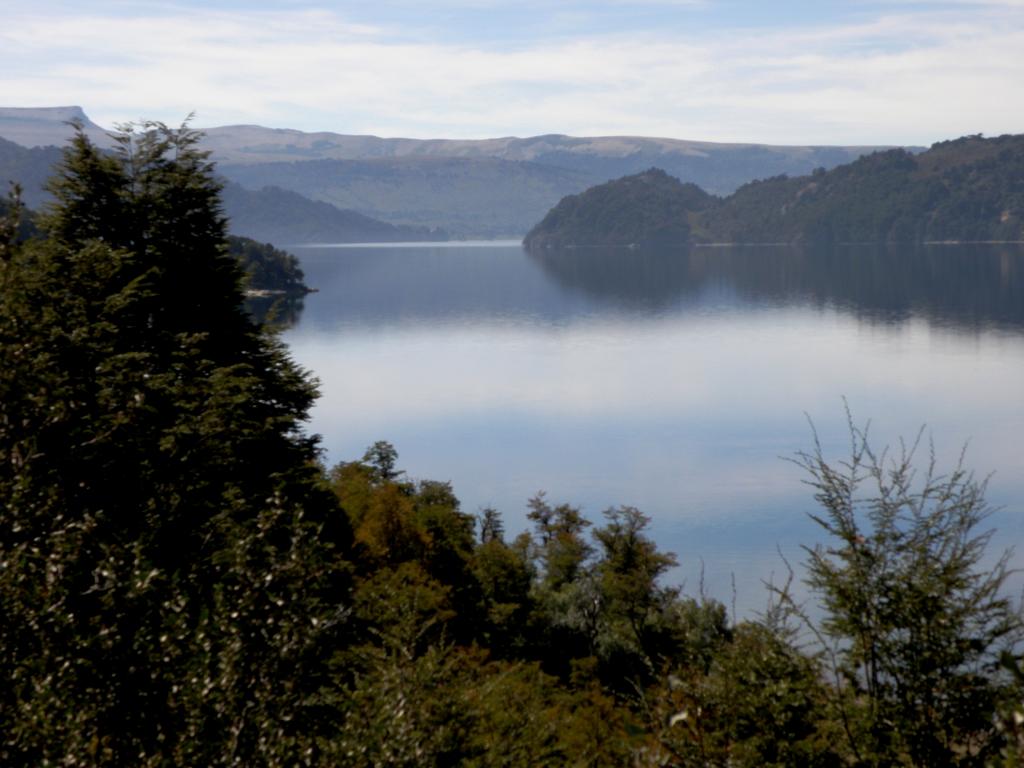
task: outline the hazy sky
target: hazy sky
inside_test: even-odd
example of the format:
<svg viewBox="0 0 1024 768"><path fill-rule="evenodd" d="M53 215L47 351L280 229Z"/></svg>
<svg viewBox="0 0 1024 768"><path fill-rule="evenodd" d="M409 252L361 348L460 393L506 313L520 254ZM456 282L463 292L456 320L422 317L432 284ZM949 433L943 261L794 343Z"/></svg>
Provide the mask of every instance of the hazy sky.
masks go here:
<svg viewBox="0 0 1024 768"><path fill-rule="evenodd" d="M0 106L80 105L101 125L145 117L175 122L195 110L197 127L239 123L389 136L474 138L551 133L582 135L630 134L708 140L783 143L922 144L970 133L1024 133L1024 0L802 2L795 0L512 0L380 0L330 3L301 0L183 0L176 2L117 0L2 0Z"/></svg>

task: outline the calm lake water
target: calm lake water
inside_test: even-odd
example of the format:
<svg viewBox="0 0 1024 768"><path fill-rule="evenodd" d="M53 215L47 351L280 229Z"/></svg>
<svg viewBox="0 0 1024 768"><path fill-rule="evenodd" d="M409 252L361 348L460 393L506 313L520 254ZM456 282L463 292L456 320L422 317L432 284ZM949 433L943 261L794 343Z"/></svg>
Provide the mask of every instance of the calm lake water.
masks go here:
<svg viewBox="0 0 1024 768"><path fill-rule="evenodd" d="M798 468L783 459L812 446L811 419L829 456L841 460L848 450L844 396L858 424L870 419L877 446L927 427L943 467L949 467L968 440L967 465L991 477L993 551L1015 545L1024 535L1024 250L1014 246L933 246L914 250L850 248L816 251L787 248L704 248L667 252L581 250L533 256L514 243L296 248L310 285L317 288L285 338L297 360L319 378L323 394L311 417L330 462L359 458L368 445L382 438L393 443L409 476L450 481L468 513L491 505L502 512L510 535L526 528L526 499L544 489L551 501L578 504L594 522L609 505L634 505L652 517L652 537L680 558L672 579L731 603L743 614L764 606L763 580L784 578L783 556L796 565L821 535L807 516L816 506Z"/></svg>

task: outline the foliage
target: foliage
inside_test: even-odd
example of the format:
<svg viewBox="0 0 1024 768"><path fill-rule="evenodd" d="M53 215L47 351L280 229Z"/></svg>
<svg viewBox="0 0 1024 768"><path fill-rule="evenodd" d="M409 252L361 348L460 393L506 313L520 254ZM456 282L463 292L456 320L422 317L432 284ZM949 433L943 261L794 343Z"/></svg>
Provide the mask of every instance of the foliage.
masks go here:
<svg viewBox="0 0 1024 768"><path fill-rule="evenodd" d="M227 238L229 254L236 258L247 277L247 288L251 291L266 292L289 295L300 295L310 292L304 283L304 275L295 256L268 243L260 243L252 239L232 235Z"/></svg>
<svg viewBox="0 0 1024 768"><path fill-rule="evenodd" d="M0 227L0 653L0 761L10 765L649 766L1014 765L1021 753L1020 615L1003 596L1006 560L985 561L985 486L958 465L951 474L914 473L915 445L894 458L871 452L864 432L854 430L852 457L840 466L826 463L819 448L798 457L823 508L815 518L836 545L808 550L808 579L822 602L825 620L805 623L820 644L806 647L787 619L809 615L787 601L756 620L730 622L721 603L688 597L668 584L676 559L656 548L645 514L629 506L608 509L597 525L571 504L549 502L542 492L526 503L531 529L508 541L500 513L466 514L449 483L407 477L390 442L374 442L360 460L322 468L315 440L301 431L316 388L282 348L242 312L241 271L226 242L216 180L193 131L150 123L124 129L115 154L99 152L80 132L64 155L42 236L21 240L12 215Z"/></svg>
<svg viewBox="0 0 1024 768"><path fill-rule="evenodd" d="M681 244L686 242L690 234L688 212L702 210L714 199L693 184L683 184L660 169L652 168L644 172L592 187L581 194L564 197L524 238L525 246L532 250L567 246Z"/></svg>
<svg viewBox="0 0 1024 768"><path fill-rule="evenodd" d="M992 761L991 765L1011 768L1024 764L1024 662L1024 658L1005 651L1000 658L1000 663L1009 676L1011 683L1005 691L999 710L996 726L1002 738L1003 744L998 756Z"/></svg>
<svg viewBox="0 0 1024 768"><path fill-rule="evenodd" d="M714 198L654 170L603 184L562 200L526 238L528 248L697 242L770 243L874 243L891 242L1024 240L1024 136L1007 136L989 139L974 136L937 144L919 155L900 149L874 153L828 171L818 169L807 176L777 176L743 185L727 198Z"/></svg>
<svg viewBox="0 0 1024 768"><path fill-rule="evenodd" d="M613 649L620 665L629 657L639 666L633 675L652 674L676 651L671 609L678 596L678 589L663 587L660 583L670 568L677 564L674 555L658 552L655 544L644 532L650 522L649 518L633 507L621 507L606 510L607 524L593 534L602 549L595 571L599 586L604 628L602 643Z"/></svg>
<svg viewBox="0 0 1024 768"><path fill-rule="evenodd" d="M334 469L335 487L357 531L377 554L361 562L371 573L358 594L375 584L366 603L379 612L391 597L396 606L428 608L429 617L374 624L416 627L424 633L405 645L406 674L412 686L426 673L437 693L415 705L419 740L457 738L419 753L424 764L515 765L497 755L545 755L548 764L700 766L967 765L1011 757L1022 687L1009 686L994 667L997 650L1014 639L1020 620L999 592L1003 570L961 572L981 552L986 539L967 536L972 513L983 510L983 486L962 473L932 484L916 506L899 506L898 523L913 508L921 511L917 534L897 537L908 549L886 555L891 571L875 567L871 573L829 571L843 600L861 589L856 607L826 623L819 637L835 641L817 650L799 645L802 635L787 623L796 607L789 603L774 606L763 618L731 625L720 603L689 598L661 583L675 561L647 537L648 518L630 506L607 510L604 526L593 527L576 506L551 502L541 493L527 503L534 530L507 544L498 512L483 511L479 540L467 540L457 502L447 486L399 479L392 445L378 442L361 461ZM861 670L864 647L843 622L883 615L886 623L873 625L875 654L882 648L890 655L875 693L868 693ZM489 697L502 686L518 701L514 714ZM960 509L965 515L926 513L929 498ZM888 538L856 529L849 546L862 548L861 535L881 547ZM379 663L394 664L402 654L387 654L388 640L374 645ZM437 569L432 548L468 568ZM526 695L514 681L535 674L535 690ZM437 530L464 531L440 546ZM931 548L916 561L909 552L926 541ZM805 465L813 481L823 468L812 462ZM554 731L535 728L553 718L560 724ZM827 563L839 550L814 550ZM473 647L499 660L472 659ZM393 695L382 677L375 695ZM375 525L385 525L387 536L369 537ZM827 591L822 600L827 612L837 605ZM821 496L827 523L832 498ZM876 589L879 606L863 607ZM922 706L928 686L941 688ZM902 462L908 480L913 453ZM945 577L951 589L931 589ZM855 454L851 464L859 466L867 454ZM500 740L511 727L515 742ZM894 502L900 493L880 494ZM876 472L883 479L903 476Z"/></svg>
<svg viewBox="0 0 1024 768"><path fill-rule="evenodd" d="M649 732L649 750L662 761L681 766L798 766L835 765L839 756L828 741L829 725L825 720L824 691L817 662L794 646L791 631L771 621L746 621L727 632L722 624L704 653L707 666L679 664L643 694L643 709ZM711 618L717 613L714 603L693 606Z"/></svg>
<svg viewBox="0 0 1024 768"><path fill-rule="evenodd" d="M35 221L35 215L26 207L22 198L22 188L20 184L12 183L7 199L0 196L0 243L6 248L12 248L19 242L38 236L39 231Z"/></svg>
<svg viewBox="0 0 1024 768"><path fill-rule="evenodd" d="M118 154L102 154L79 132L52 186L56 201L45 219L50 238L16 246L0 266L0 597L0 719L5 723L0 749L5 764L125 765L204 764L296 764L312 753L325 713L310 704L325 681L321 657L345 635L348 527L315 467L315 443L299 431L316 391L276 340L262 335L241 310L240 271L226 251L215 180L192 131L148 123L120 134Z"/></svg>
<svg viewBox="0 0 1024 768"><path fill-rule="evenodd" d="M959 462L948 474L938 473L933 450L922 474L915 471L914 460L921 438L892 456L871 450L866 432L851 425L851 458L837 465L825 461L820 445L795 459L807 474L823 512L812 517L834 541L834 546L808 549L808 583L821 600L826 617L813 627L833 661L837 702L851 753L864 765L891 764L894 759L916 766L986 764L1000 748L1000 738L993 725L993 715L1006 686L998 672L999 654L1015 647L1022 637L1021 617L1004 594L1007 555L987 563L984 550L991 534L977 531L991 511L984 498L985 482L976 480Z"/></svg>

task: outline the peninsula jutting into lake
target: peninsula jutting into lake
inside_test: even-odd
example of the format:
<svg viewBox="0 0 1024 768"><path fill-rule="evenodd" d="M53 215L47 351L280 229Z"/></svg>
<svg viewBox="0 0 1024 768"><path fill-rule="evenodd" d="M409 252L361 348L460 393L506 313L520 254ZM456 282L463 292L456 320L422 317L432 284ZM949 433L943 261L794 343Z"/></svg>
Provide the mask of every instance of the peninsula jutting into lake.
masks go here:
<svg viewBox="0 0 1024 768"><path fill-rule="evenodd" d="M942 142L921 153L898 149L871 154L829 170L820 168L805 176L781 176L747 183L727 197L715 197L656 168L603 184L563 199L526 235L527 248L712 243L857 243L958 241L963 242L1019 241L1024 239L1024 136L1010 135L989 139L973 136Z"/></svg>

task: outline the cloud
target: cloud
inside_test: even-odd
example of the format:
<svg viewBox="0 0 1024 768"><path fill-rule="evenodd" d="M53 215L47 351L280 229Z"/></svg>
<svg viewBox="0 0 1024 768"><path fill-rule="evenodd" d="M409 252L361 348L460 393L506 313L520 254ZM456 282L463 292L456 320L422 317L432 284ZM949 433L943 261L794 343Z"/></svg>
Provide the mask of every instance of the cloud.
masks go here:
<svg viewBox="0 0 1024 768"><path fill-rule="evenodd" d="M93 118L104 124L145 116L173 121L196 109L200 125L252 122L282 127L384 135L474 137L547 133L658 135L711 140L789 143L925 143L966 133L1018 132L1024 124L1024 21L1003 2L963 10L957 6L877 15L869 22L760 29L737 26L681 35L638 28L572 38L526 38L485 45L468 38L444 42L416 38L393 26L357 23L337 12L314 9L239 12L164 8L142 15L118 15L67 8L57 15L27 9L9 13L0 38L10 64L0 76L0 86L9 105L82 104ZM488 0L459 0L458 5L492 6Z"/></svg>

